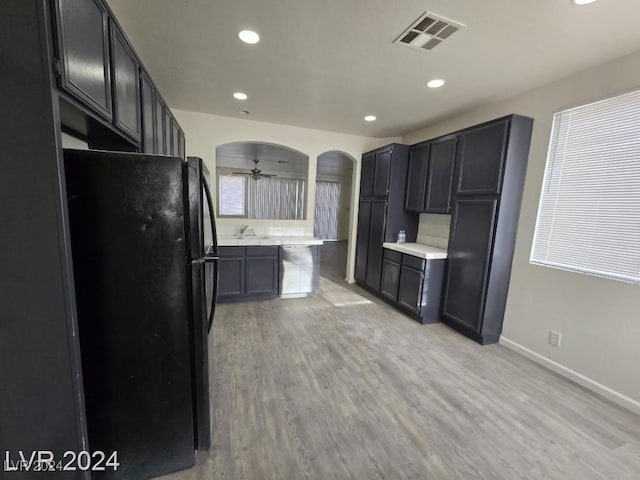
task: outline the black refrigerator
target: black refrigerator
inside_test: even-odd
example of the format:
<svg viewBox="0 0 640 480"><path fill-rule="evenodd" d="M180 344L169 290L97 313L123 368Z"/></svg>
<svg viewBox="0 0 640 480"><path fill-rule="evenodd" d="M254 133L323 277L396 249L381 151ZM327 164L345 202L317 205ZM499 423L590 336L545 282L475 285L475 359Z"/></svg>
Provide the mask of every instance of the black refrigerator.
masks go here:
<svg viewBox="0 0 640 480"><path fill-rule="evenodd" d="M118 471L92 472L92 478L142 479L188 468L193 465L196 451L210 448L211 428L208 359L217 288L217 242L207 169L200 158L183 158L97 151L64 150L65 170L88 436L87 451L118 452Z"/></svg>

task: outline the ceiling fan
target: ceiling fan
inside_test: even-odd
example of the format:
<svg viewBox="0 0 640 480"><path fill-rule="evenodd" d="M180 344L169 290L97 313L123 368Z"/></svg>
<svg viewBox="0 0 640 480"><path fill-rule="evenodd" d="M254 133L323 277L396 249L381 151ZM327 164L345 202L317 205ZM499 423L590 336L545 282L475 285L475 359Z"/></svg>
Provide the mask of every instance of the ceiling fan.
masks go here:
<svg viewBox="0 0 640 480"><path fill-rule="evenodd" d="M263 177L274 177L277 175L269 174L264 174L260 172L262 172L258 167L259 160L256 157L253 161L254 165L255 165L253 169L250 170L250 173L244 172L232 172L233 175L247 175L257 181L258 180Z"/></svg>

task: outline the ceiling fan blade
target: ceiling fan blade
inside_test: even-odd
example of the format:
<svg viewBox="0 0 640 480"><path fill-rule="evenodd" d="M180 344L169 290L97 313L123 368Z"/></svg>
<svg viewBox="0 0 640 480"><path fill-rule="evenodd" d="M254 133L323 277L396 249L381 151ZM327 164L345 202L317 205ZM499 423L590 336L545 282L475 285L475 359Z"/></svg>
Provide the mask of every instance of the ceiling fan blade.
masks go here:
<svg viewBox="0 0 640 480"><path fill-rule="evenodd" d="M277 175L271 174L260 174L260 176L265 177L277 177Z"/></svg>
<svg viewBox="0 0 640 480"><path fill-rule="evenodd" d="M232 172L232 175L252 175L251 173L245 172Z"/></svg>

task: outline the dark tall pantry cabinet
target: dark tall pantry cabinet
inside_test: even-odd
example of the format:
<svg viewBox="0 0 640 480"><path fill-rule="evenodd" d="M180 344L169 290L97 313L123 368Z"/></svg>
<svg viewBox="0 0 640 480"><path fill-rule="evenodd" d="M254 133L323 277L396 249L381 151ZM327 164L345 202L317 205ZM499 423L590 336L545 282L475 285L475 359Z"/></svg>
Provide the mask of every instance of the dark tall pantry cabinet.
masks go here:
<svg viewBox="0 0 640 480"><path fill-rule="evenodd" d="M531 118L512 115L466 129L460 132L457 157L457 174L454 181L454 201L448 253L448 266L445 278L442 318L446 323L482 344L494 343L499 340L506 303L518 221L533 122Z"/></svg>
<svg viewBox="0 0 640 480"><path fill-rule="evenodd" d="M396 242L398 233L401 229L406 231L407 242L414 242L417 234L418 217L416 213L406 212L404 208L409 149L408 145L392 144L364 154L362 158L361 177L357 233L355 277L357 283L376 292L380 291L383 256L383 242Z"/></svg>

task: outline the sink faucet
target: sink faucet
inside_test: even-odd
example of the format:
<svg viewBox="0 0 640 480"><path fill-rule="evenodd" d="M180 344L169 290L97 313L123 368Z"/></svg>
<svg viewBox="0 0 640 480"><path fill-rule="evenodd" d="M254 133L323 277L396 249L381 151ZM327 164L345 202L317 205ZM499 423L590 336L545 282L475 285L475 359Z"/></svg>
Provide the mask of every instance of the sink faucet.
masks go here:
<svg viewBox="0 0 640 480"><path fill-rule="evenodd" d="M248 227L248 225L241 225L240 230L240 234L244 234Z"/></svg>

